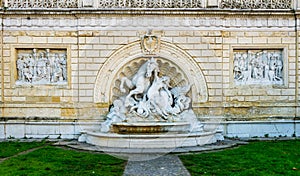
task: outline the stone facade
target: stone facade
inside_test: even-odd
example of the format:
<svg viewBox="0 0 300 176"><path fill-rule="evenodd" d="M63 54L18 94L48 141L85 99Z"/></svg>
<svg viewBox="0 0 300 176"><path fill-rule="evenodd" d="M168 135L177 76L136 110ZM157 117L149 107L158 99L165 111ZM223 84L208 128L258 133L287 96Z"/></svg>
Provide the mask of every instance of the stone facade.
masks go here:
<svg viewBox="0 0 300 176"><path fill-rule="evenodd" d="M175 1L161 0L151 4L136 0L121 0L91 1L86 0L54 1L4 1L0 12L2 28L0 35L1 77L0 95L1 105L0 138L19 137L56 137L75 138L82 129L97 127L108 112L114 96L114 83L116 75L121 73L121 69L133 60L150 56L141 45L142 39L150 29L160 42L160 47L155 57L165 59L179 69L193 85L191 95L193 99L192 107L201 121L209 121L211 116L220 119L225 136L261 136L265 134L282 135L300 135L299 119L300 73L300 33L299 2L290 0L283 1L275 0L271 1L265 0L258 2L254 1L200 0L187 1L181 0ZM47 51L66 55L65 63L53 68L61 69L68 76L54 76L54 72L45 72L50 80L45 83L31 84L20 83L20 74L31 68L29 63L25 69L18 68L19 54L32 55L33 49L40 51L48 58L49 64L45 63L45 70L52 68L50 62L52 55L47 57ZM242 56L245 52L248 58L252 55L255 59L248 59L245 65L241 64ZM278 61L273 70L271 68L275 55ZM51 84L53 77L64 84ZM242 81L246 74L253 81ZM282 124L282 131L275 128L277 124ZM246 126L248 130L241 132L240 126ZM241 67L246 65L247 70Z"/></svg>

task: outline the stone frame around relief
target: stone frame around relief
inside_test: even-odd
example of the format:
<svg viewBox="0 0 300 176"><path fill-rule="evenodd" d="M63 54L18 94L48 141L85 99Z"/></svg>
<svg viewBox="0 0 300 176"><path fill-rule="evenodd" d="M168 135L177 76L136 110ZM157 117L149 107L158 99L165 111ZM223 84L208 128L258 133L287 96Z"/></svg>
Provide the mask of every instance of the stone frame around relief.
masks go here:
<svg viewBox="0 0 300 176"><path fill-rule="evenodd" d="M255 87L280 87L282 88L287 87L288 83L288 63L287 46L271 45L265 46L267 45L248 45L250 46L245 45L247 46L232 46L230 52L230 66L229 70L230 74L229 73L230 79L230 87L234 88L235 87L242 87L246 86ZM242 81L238 82L235 74L236 70L235 64L235 53L240 52L254 53L259 55L260 54L267 52L267 54L273 53L280 52L281 59L282 63L282 80L277 79L273 79L276 81L265 81L270 78L269 74L263 73L265 74L263 78L255 80L253 74L253 70L249 72L248 73L247 75L253 79L250 81L246 81L242 82ZM245 79L243 76L241 79ZM258 61L262 63L264 62L260 61Z"/></svg>
<svg viewBox="0 0 300 176"><path fill-rule="evenodd" d="M58 86L64 88L70 88L71 80L71 61L70 57L71 55L70 51L70 46L65 46L49 45L41 44L43 47L37 44L33 44L35 45L20 45L12 46L11 51L11 57L12 55L11 64L11 86L12 88L21 87L33 87ZM60 54L65 54L66 59L66 80L64 81L59 82L59 81L52 83L45 83L41 82L31 83L27 83L21 84L23 83L18 83L18 72L17 63L19 52L22 51L29 54L29 53L33 52L33 49L36 49L38 51L46 51L46 49L49 49L51 54L51 50L53 50Z"/></svg>

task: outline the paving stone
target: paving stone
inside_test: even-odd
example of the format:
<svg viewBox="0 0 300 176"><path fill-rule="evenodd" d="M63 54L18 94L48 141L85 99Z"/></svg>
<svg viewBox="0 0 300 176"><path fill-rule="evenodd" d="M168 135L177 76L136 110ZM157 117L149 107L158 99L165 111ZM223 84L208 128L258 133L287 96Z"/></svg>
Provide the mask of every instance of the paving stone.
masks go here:
<svg viewBox="0 0 300 176"><path fill-rule="evenodd" d="M183 165L178 156L174 155L166 155L151 160L143 161L129 161L126 167L123 175L126 176L162 176L160 175L167 176L190 176L190 174L187 170Z"/></svg>

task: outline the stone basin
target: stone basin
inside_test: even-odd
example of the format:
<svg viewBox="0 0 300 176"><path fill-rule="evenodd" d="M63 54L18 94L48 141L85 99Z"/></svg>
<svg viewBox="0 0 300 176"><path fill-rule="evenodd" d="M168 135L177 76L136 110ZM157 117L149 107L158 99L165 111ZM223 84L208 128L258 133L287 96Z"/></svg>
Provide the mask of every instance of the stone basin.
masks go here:
<svg viewBox="0 0 300 176"><path fill-rule="evenodd" d="M216 131L191 131L191 126L194 125L187 122L129 122L124 122L120 123L113 123L111 131L107 133L99 131L83 131L79 141L84 142L101 147L105 147L113 149L125 148L130 149L134 149L139 148L143 149L166 148L173 149L179 147L184 147L201 146L207 144L215 143L217 139L216 138Z"/></svg>
<svg viewBox="0 0 300 176"><path fill-rule="evenodd" d="M121 123L116 123L112 124L112 133L123 134L142 134L161 133L173 132L176 133L184 133L189 132L191 127L190 123L186 122L171 122L173 123L165 122L137 122L131 123L123 122Z"/></svg>
<svg viewBox="0 0 300 176"><path fill-rule="evenodd" d="M100 147L106 147L117 150L122 148L133 149L138 149L136 148L145 149L156 149L161 148L159 149L166 148L173 149L179 147L184 147L201 146L207 144L211 144L216 142L216 135L215 137L216 132L203 132L181 133L163 133L159 134L155 133L151 134L123 134L109 133L105 133L98 131L87 131L81 134L79 141L84 142Z"/></svg>

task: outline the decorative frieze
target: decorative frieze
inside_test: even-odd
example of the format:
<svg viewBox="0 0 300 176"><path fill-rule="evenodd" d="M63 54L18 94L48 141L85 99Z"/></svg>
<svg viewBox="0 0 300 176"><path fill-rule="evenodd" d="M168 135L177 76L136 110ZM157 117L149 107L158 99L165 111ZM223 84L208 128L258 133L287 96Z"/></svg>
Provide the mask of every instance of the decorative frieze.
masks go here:
<svg viewBox="0 0 300 176"><path fill-rule="evenodd" d="M16 8L14 9L23 8L78 8L83 7L83 8L87 7L102 8L202 8L202 0L145 0L98 0L94 1L88 0L35 0L9 0L11 1L6 0L4 5L10 8Z"/></svg>
<svg viewBox="0 0 300 176"><path fill-rule="evenodd" d="M223 9L292 9L292 0L221 0L219 7Z"/></svg>
<svg viewBox="0 0 300 176"><path fill-rule="evenodd" d="M266 85L284 85L284 71L283 50L271 50L267 49L265 50L234 50L233 73L235 85L251 85L255 84Z"/></svg>
<svg viewBox="0 0 300 176"><path fill-rule="evenodd" d="M62 84L67 84L67 60L66 49L17 49L17 55L18 57L16 61L17 76L16 85L39 84L55 84L53 85Z"/></svg>
<svg viewBox="0 0 300 176"><path fill-rule="evenodd" d="M68 8L97 8L101 9L112 8L205 8L210 7L210 3L206 4L204 0L4 0L3 6L13 9L17 9L30 8L34 9L41 8L45 9ZM218 3L219 4L219 8L224 9L293 9L293 0L219 0L219 3L217 1L213 2L213 3L216 8Z"/></svg>
<svg viewBox="0 0 300 176"><path fill-rule="evenodd" d="M148 0L100 0L98 6L100 8L202 8L201 1L203 0L150 0L152 1Z"/></svg>

